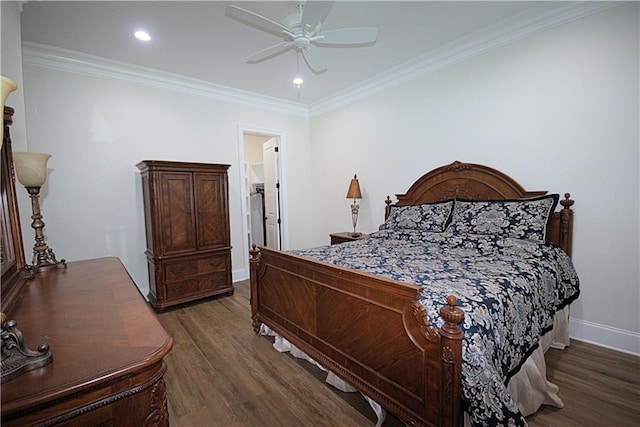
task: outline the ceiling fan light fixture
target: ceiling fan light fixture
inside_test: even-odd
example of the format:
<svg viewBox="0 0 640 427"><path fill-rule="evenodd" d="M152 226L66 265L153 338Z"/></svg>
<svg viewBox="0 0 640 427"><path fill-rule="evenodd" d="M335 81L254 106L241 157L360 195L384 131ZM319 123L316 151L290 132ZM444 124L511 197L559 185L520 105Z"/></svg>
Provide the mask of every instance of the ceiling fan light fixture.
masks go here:
<svg viewBox="0 0 640 427"><path fill-rule="evenodd" d="M134 36L138 39L142 41L150 41L151 39L150 35L145 31L143 30L138 30L134 32Z"/></svg>

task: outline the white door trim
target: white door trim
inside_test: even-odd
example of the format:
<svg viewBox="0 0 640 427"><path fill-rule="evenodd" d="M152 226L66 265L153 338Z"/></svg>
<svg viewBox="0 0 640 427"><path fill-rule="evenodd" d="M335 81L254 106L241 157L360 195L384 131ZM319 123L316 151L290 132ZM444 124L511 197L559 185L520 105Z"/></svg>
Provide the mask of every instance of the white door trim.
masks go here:
<svg viewBox="0 0 640 427"><path fill-rule="evenodd" d="M241 200L241 213L242 219L241 223L242 243L242 268L234 268L234 281L245 280L249 278L249 244L247 240L248 231L247 220L246 222L248 208L246 204L245 172L243 166L245 161L244 144L244 133L253 133L266 135L278 138L279 153L280 153L279 171L280 181L280 197L281 209L280 216L282 220L281 228L282 238L282 250L289 248L288 229L287 174L286 157L286 140L285 131L239 124L237 128L237 132L240 180L239 184Z"/></svg>

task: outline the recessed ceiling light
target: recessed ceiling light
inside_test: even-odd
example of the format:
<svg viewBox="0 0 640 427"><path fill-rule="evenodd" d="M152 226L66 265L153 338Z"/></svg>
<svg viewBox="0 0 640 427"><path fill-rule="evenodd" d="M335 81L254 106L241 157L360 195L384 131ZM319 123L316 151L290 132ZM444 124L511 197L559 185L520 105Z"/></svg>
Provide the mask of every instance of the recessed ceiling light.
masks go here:
<svg viewBox="0 0 640 427"><path fill-rule="evenodd" d="M142 30L139 30L135 32L134 35L137 39L144 41L150 41L151 39L150 35L146 32Z"/></svg>

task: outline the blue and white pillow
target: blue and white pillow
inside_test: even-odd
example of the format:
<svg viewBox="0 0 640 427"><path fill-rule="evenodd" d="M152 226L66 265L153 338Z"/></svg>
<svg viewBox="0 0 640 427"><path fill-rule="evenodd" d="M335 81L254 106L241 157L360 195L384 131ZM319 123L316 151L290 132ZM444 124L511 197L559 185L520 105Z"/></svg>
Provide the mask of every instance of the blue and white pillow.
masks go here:
<svg viewBox="0 0 640 427"><path fill-rule="evenodd" d="M457 233L477 234L524 239L548 243L548 226L552 215L558 203L559 194L551 194L529 199L489 201L467 200L456 200L451 221L448 230Z"/></svg>
<svg viewBox="0 0 640 427"><path fill-rule="evenodd" d="M440 232L444 231L453 209L453 199L448 201L408 206L391 206L390 214L385 223L380 226L380 230L416 229L425 231Z"/></svg>

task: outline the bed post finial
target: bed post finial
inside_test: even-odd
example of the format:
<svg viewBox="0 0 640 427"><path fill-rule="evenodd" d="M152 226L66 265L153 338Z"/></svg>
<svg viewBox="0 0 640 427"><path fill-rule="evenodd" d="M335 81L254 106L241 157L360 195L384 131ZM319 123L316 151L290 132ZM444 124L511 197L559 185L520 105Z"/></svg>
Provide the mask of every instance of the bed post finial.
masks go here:
<svg viewBox="0 0 640 427"><path fill-rule="evenodd" d="M564 199L560 201L560 203L563 207L563 209L569 209L570 211L570 207L575 203L571 198L570 200L570 193L565 193L564 195Z"/></svg>
<svg viewBox="0 0 640 427"><path fill-rule="evenodd" d="M463 311L457 307L457 298L450 294L447 298L447 306L442 307L440 310L440 316L445 320L445 324L440 328L442 329L453 338L463 337L463 333L460 327L456 326L463 321L465 316Z"/></svg>
<svg viewBox="0 0 640 427"><path fill-rule="evenodd" d="M385 201L385 222L389 216L390 212L390 208L392 201L389 195L388 195Z"/></svg>
<svg viewBox="0 0 640 427"><path fill-rule="evenodd" d="M254 243L251 248L249 252L251 257L250 258L250 262L254 262L257 261L258 256L260 252L257 248L257 245Z"/></svg>

